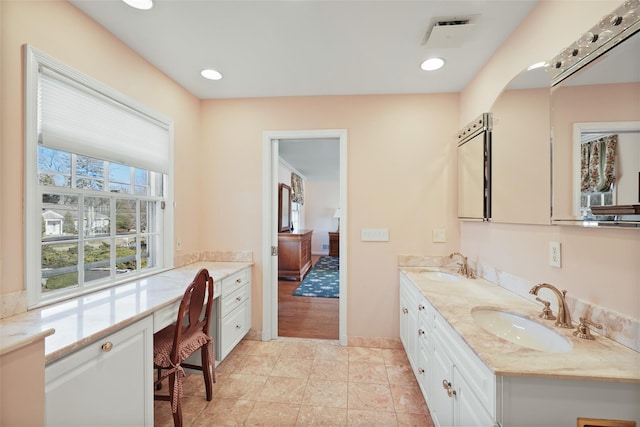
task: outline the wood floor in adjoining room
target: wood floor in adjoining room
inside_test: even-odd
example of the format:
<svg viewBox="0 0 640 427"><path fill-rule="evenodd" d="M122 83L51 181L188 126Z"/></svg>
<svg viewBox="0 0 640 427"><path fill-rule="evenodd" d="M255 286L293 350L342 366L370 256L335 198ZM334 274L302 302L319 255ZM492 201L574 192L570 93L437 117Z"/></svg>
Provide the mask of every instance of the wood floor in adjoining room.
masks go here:
<svg viewBox="0 0 640 427"><path fill-rule="evenodd" d="M278 336L287 337L324 339L339 339L339 298L304 297L294 296L292 294L299 285L300 281L293 281L279 280L278 285ZM314 265L319 257L313 256Z"/></svg>

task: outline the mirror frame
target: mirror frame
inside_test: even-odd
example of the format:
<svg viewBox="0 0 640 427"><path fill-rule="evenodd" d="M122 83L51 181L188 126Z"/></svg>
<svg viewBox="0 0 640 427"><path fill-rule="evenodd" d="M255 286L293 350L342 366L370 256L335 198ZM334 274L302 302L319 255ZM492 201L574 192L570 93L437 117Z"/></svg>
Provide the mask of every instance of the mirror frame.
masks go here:
<svg viewBox="0 0 640 427"><path fill-rule="evenodd" d="M278 232L291 232L291 187L283 183L279 183L278 202Z"/></svg>

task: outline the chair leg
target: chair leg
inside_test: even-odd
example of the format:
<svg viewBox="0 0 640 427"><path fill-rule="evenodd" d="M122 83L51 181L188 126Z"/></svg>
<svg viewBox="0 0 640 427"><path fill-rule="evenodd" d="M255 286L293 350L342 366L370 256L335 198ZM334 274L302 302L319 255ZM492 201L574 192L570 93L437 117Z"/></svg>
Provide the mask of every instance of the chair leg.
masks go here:
<svg viewBox="0 0 640 427"><path fill-rule="evenodd" d="M212 383L214 372L215 366L211 366L211 360L209 348L209 345L205 345L201 347L201 364L203 372L204 379L206 391L206 400L211 402L212 398Z"/></svg>
<svg viewBox="0 0 640 427"><path fill-rule="evenodd" d="M181 400L181 396L177 396L177 405L176 412L173 412L174 427L182 427L182 423ZM171 409L174 396L174 386L176 379L177 372L174 372L169 375L169 387L170 405Z"/></svg>

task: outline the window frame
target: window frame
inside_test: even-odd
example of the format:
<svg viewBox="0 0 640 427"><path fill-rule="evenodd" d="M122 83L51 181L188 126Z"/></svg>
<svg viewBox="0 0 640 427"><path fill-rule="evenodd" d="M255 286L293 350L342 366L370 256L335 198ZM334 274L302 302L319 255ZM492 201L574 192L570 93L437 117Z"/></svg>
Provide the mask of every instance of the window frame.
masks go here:
<svg viewBox="0 0 640 427"><path fill-rule="evenodd" d="M25 212L24 239L24 287L27 293L27 307L31 309L114 286L160 272L173 267L174 249L174 212L173 183L174 179L173 154L174 143L173 136L174 127L173 121L153 111L102 83L64 64L52 57L26 44L24 48L25 68L24 95L24 208ZM163 177L164 196L158 201L157 216L158 239L156 256L159 264L155 267L143 269L125 275L90 286L49 293L42 293L41 245L42 197L43 192L60 193L61 188L66 192L71 189L53 186L49 187L40 186L38 172L38 110L39 106L38 93L39 68L45 66L68 78L151 118L166 126L168 133L168 167ZM134 193L119 195L138 200L149 200L149 197L138 195ZM108 198L113 196L107 184L101 194ZM145 169L143 165L126 165ZM104 178L109 183L108 170ZM98 160L106 160L117 163L114 159L102 159Z"/></svg>

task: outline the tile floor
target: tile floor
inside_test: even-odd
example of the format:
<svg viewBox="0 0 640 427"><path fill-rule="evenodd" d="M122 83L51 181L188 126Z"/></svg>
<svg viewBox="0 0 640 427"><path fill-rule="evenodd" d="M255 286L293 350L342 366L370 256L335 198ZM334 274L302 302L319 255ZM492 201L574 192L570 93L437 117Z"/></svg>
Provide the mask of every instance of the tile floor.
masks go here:
<svg viewBox="0 0 640 427"><path fill-rule="evenodd" d="M267 342L243 340L217 368L212 401L206 402L202 374L188 375L185 380L182 403L184 425L193 427L212 426L309 426L313 425L336 426L433 426L429 412L403 350L359 347L342 347L335 341L283 338ZM155 401L155 426L173 426L169 401Z"/></svg>

